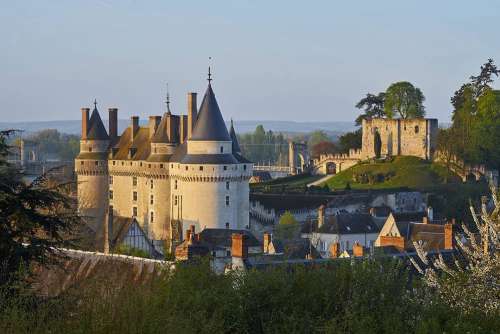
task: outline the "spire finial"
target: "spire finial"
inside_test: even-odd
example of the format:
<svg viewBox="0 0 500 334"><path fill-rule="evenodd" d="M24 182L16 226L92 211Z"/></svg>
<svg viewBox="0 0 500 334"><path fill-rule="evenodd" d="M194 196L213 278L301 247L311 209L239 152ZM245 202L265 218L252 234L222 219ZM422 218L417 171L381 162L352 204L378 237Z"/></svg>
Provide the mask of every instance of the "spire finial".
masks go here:
<svg viewBox="0 0 500 334"><path fill-rule="evenodd" d="M170 113L170 106L169 108L170 102L169 88L169 84L167 82L167 90L166 101L165 101L167 108L167 112Z"/></svg>
<svg viewBox="0 0 500 334"><path fill-rule="evenodd" d="M211 64L212 57L209 57L209 61L208 74L208 79L207 79L209 83L210 84L213 79L211 77L212 73L211 75L211 67L210 62Z"/></svg>
<svg viewBox="0 0 500 334"><path fill-rule="evenodd" d="M95 98L94 101L94 109L97 109L97 102Z"/></svg>

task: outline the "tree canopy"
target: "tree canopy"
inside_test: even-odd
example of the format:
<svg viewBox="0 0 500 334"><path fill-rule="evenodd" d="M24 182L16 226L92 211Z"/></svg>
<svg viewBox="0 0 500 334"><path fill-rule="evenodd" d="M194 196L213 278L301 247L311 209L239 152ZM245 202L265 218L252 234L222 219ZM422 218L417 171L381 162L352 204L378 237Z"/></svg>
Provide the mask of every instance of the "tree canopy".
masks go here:
<svg viewBox="0 0 500 334"><path fill-rule="evenodd" d="M425 116L425 109L423 103L426 99L420 89L415 87L409 82L402 81L404 82L397 82L390 85L386 91L384 108L385 114L389 119L398 116L404 119L421 117Z"/></svg>
<svg viewBox="0 0 500 334"><path fill-rule="evenodd" d="M369 93L356 104L356 108L361 109L365 112L358 116L355 121L356 125L361 125L363 119L368 118L381 118L386 116L385 109L384 111L385 93L381 92L376 95Z"/></svg>

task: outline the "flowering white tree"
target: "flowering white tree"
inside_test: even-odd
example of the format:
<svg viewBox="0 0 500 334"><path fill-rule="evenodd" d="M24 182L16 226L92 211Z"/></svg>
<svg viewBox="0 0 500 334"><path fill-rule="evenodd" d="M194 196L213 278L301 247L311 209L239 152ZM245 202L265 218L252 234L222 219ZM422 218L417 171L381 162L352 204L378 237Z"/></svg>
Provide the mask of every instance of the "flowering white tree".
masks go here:
<svg viewBox="0 0 500 334"><path fill-rule="evenodd" d="M424 277L424 282L438 293L441 298L452 307L456 307L468 313L475 312L482 312L490 314L495 314L499 312L500 298L500 237L499 233L500 223L500 206L496 188L492 187L492 195L493 209L488 210L486 200L482 200L481 212L477 213L474 207L470 205L470 210L477 229L477 233L472 232L466 225L462 223L463 236L455 235L457 256L452 260L445 260L441 254L431 259L420 243L415 242L414 245L421 263L412 258L410 260L414 266Z"/></svg>

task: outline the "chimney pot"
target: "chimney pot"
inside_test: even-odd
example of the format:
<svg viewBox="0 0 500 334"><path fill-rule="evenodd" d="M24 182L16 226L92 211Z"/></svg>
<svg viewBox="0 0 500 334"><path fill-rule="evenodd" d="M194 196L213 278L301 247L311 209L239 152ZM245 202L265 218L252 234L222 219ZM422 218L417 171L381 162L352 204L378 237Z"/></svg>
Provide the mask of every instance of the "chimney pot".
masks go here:
<svg viewBox="0 0 500 334"><path fill-rule="evenodd" d="M110 141L113 142L117 137L118 115L117 117L118 109L116 108L108 108L108 126Z"/></svg>
<svg viewBox="0 0 500 334"><path fill-rule="evenodd" d="M191 136L197 119L197 94L193 92L189 92L191 93L188 93L188 121L187 136L188 140Z"/></svg>
<svg viewBox="0 0 500 334"><path fill-rule="evenodd" d="M131 119L131 141L133 141L133 140L137 134L139 129L139 117L137 116L132 116Z"/></svg>
<svg viewBox="0 0 500 334"><path fill-rule="evenodd" d="M243 234L239 234L235 233L233 234L232 235L232 248L231 252L233 257L246 258L248 257L248 253L247 236Z"/></svg>
<svg viewBox="0 0 500 334"><path fill-rule="evenodd" d="M81 108L82 118L82 131L81 138L82 140L86 140L87 139L87 135L89 128L89 116L90 108Z"/></svg>

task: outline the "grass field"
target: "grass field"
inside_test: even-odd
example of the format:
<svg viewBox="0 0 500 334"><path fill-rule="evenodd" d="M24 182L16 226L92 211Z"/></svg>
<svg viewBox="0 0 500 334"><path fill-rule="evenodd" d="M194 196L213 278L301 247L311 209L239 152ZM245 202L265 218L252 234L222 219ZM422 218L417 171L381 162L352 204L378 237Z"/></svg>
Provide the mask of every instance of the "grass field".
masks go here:
<svg viewBox="0 0 500 334"><path fill-rule="evenodd" d="M399 156L390 161L370 162L361 163L339 173L335 176L327 181L328 187L332 190L341 190L346 188L347 184L353 189L385 189L406 187L412 189L417 189L430 188L444 183L447 175L447 171L445 167L436 163L432 163L416 157L404 156ZM448 183L460 182L460 178L453 173L448 176Z"/></svg>

